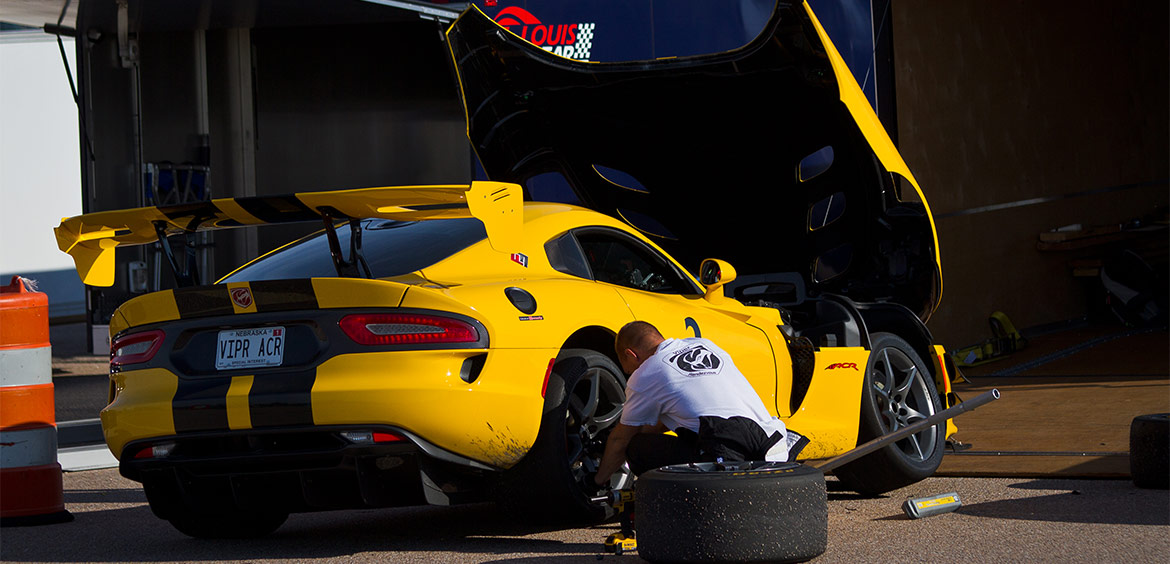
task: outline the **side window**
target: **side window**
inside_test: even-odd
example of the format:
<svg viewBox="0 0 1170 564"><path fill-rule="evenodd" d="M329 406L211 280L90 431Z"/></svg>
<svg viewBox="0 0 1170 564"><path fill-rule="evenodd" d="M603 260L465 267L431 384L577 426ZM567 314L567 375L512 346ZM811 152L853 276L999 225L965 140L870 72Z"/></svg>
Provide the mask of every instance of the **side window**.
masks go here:
<svg viewBox="0 0 1170 564"><path fill-rule="evenodd" d="M595 280L650 292L669 294L688 294L699 293L698 288L678 272L670 262L639 241L616 232L604 231L583 231L576 235Z"/></svg>
<svg viewBox="0 0 1170 564"><path fill-rule="evenodd" d="M565 233L546 242L544 248L550 264L555 270L578 277L592 279L590 271L582 251L571 233Z"/></svg>

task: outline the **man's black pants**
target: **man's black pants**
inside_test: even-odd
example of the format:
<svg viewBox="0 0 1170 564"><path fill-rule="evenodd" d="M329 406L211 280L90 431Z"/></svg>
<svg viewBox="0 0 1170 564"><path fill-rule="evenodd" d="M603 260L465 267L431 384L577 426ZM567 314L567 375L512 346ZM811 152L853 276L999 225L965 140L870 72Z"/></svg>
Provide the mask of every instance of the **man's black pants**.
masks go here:
<svg viewBox="0 0 1170 564"><path fill-rule="evenodd" d="M636 435L627 447L627 460L634 474L639 475L646 471L668 465L695 462L731 462L763 460L767 452L782 438L778 431L769 437L755 421L744 417L726 418L705 416L700 418L699 433L684 429L676 429L677 437L658 433L644 433Z"/></svg>

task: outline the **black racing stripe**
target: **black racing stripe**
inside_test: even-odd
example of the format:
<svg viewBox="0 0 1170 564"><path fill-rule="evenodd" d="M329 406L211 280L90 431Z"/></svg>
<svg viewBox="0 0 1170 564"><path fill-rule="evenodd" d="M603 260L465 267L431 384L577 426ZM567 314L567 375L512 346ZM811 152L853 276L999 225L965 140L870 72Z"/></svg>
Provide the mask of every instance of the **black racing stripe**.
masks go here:
<svg viewBox="0 0 1170 564"><path fill-rule="evenodd" d="M229 429L226 402L226 396L231 384L230 376L204 379L179 379L178 389L172 401L172 411L176 433L215 430L225 430Z"/></svg>
<svg viewBox="0 0 1170 564"><path fill-rule="evenodd" d="M160 206L157 209L166 217L177 223L181 220L193 217L210 217L215 216L219 212L218 208L208 201Z"/></svg>
<svg viewBox="0 0 1170 564"><path fill-rule="evenodd" d="M233 315L234 311L227 288L223 286L180 288L173 291L180 318L188 318L221 315Z"/></svg>
<svg viewBox="0 0 1170 564"><path fill-rule="evenodd" d="M310 309L318 309L318 302L310 279L293 280L256 281L249 283L256 303L257 312L265 312Z"/></svg>
<svg viewBox="0 0 1170 564"><path fill-rule="evenodd" d="M276 197L260 197L236 198L236 203L249 213L264 222L271 223L306 221L315 221L320 220L320 215L293 196L280 196Z"/></svg>
<svg viewBox="0 0 1170 564"><path fill-rule="evenodd" d="M160 212L172 222L186 230L191 231L223 214L211 201L172 205L158 208Z"/></svg>
<svg viewBox="0 0 1170 564"><path fill-rule="evenodd" d="M316 369L303 371L255 375L249 395L249 406L253 428L298 425L310 425L314 424L311 403L311 390L315 381Z"/></svg>

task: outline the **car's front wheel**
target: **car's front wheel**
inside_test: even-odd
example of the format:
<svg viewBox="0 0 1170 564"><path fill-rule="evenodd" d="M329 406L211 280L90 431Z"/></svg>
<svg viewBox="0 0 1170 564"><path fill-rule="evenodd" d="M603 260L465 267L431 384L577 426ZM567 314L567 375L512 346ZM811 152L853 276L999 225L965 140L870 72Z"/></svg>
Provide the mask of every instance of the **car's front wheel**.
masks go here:
<svg viewBox="0 0 1170 564"><path fill-rule="evenodd" d="M862 396L859 444L890 433L928 417L941 410L941 403L926 364L904 339L889 333L875 333L871 340L871 351L867 365ZM846 487L867 495L877 495L911 484L931 476L941 463L945 438L945 422L920 431L835 470L835 474Z"/></svg>
<svg viewBox="0 0 1170 564"><path fill-rule="evenodd" d="M499 501L504 510L524 520L549 519L590 522L604 519L612 515L612 508L589 500L598 492L593 481L609 431L619 422L625 398L625 379L620 369L608 356L592 350L568 349L559 354L552 372L548 389L549 408L545 411L537 441L524 459L504 475ZM627 487L633 478L626 467L611 477L610 486L614 488Z"/></svg>

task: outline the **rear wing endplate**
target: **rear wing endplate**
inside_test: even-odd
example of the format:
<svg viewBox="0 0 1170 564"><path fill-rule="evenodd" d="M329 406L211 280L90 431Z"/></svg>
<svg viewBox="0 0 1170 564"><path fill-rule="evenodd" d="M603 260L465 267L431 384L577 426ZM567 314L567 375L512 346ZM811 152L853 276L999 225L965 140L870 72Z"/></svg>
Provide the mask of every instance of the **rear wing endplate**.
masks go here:
<svg viewBox="0 0 1170 564"><path fill-rule="evenodd" d="M513 252L519 244L522 230L523 198L521 188L515 184L475 180L471 185L409 186L298 193L291 195L217 199L194 203L98 212L63 219L55 231L58 247L73 257L79 276L84 284L96 286L112 286L115 272L114 255L116 247L151 244L166 236L265 224L316 221L326 222L378 218L412 221L449 218L474 217L483 222L492 249L508 253Z"/></svg>

